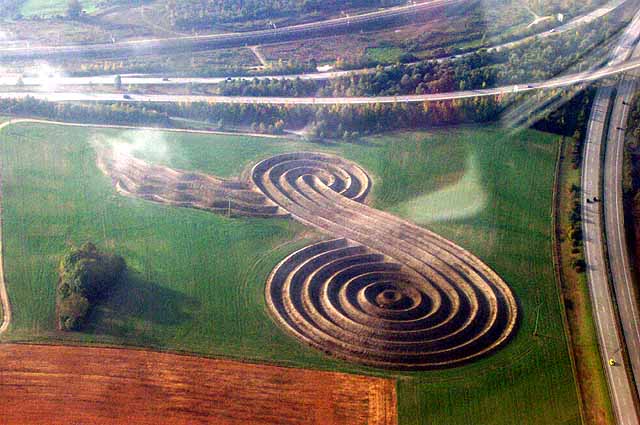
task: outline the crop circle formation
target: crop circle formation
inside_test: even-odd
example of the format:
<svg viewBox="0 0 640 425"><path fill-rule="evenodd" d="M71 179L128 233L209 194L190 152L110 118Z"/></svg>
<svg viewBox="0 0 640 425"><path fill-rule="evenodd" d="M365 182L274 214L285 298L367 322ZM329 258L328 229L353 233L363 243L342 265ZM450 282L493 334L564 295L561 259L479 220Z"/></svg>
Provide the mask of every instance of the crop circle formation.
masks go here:
<svg viewBox="0 0 640 425"><path fill-rule="evenodd" d="M462 248L428 230L363 204L371 186L371 180L365 171L355 164L335 156L315 153L294 153L275 156L259 163L252 169L252 178L257 188L276 204L297 219L338 237L313 244L295 252L280 262L269 276L266 289L267 303L273 315L285 329L306 343L327 353L352 361L378 367L397 369L425 369L449 367L473 360L489 353L506 343L516 328L518 310L516 301L510 289L499 276L480 260Z"/></svg>

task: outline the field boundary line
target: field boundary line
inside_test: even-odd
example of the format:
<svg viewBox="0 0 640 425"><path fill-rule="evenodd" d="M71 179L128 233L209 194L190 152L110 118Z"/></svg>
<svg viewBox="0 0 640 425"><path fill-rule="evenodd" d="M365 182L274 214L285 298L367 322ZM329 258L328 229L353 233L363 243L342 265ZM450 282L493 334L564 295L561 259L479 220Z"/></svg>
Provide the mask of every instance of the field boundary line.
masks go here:
<svg viewBox="0 0 640 425"><path fill-rule="evenodd" d="M2 205L3 193L2 191L3 187L2 168L0 163L0 302L2 306L2 322L0 325L0 335L7 331L11 322L12 315L11 311L11 307L5 280L4 273L3 236L3 214ZM14 119L1 124L0 125L0 134L8 126L14 123Z"/></svg>
<svg viewBox="0 0 640 425"><path fill-rule="evenodd" d="M556 281L558 299L562 313L562 321L565 333L565 339L569 355L571 367L574 379L574 384L578 401L581 423L586 424L586 419L583 395L579 384L576 379L578 378L574 346L575 342L569 325L563 292L563 275L561 271L561 249L559 237L561 231L559 218L560 210L560 205L561 177L563 173L562 164L566 142L565 138L561 137L557 152L553 186L551 213L552 219L552 256L554 268L554 273Z"/></svg>
<svg viewBox="0 0 640 425"><path fill-rule="evenodd" d="M165 127L137 126L135 125L111 124L91 123L82 123L62 121L44 119L40 118L16 118L0 124L0 130L12 124L25 123L31 123L57 125L76 127L116 129L125 129L147 131L161 131L173 133L205 134L214 135L242 136L257 137L261 138L278 139L286 138L288 135L281 135L267 134L248 132L238 132L214 130L196 129L188 129Z"/></svg>

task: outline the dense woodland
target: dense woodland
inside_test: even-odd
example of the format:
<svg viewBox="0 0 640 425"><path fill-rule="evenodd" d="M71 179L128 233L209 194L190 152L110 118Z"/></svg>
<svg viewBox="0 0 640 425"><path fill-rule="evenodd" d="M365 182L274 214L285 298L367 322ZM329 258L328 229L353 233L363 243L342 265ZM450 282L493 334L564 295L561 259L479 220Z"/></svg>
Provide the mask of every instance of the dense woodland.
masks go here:
<svg viewBox="0 0 640 425"><path fill-rule="evenodd" d="M269 80L238 80L226 81L220 85L219 93L225 95L260 96L317 96L321 97L342 96L391 96L395 95L437 93L469 89L479 89L498 85L545 80L575 66L575 71L583 70L604 57L598 50L609 39L614 29L608 23L565 34L560 38L551 38L528 44L506 51L498 52L483 50L458 59L441 61L428 61L384 67L378 66L375 72L324 81L298 79L294 80L273 79Z"/></svg>
<svg viewBox="0 0 640 425"><path fill-rule="evenodd" d="M406 4L405 0L214 0L165 0L164 7L167 15L174 26L181 29L199 29L211 27L212 25L257 20L273 20L281 18L288 18L314 14L319 15L336 14L336 12L362 8L385 7ZM591 9L606 2L606 0L527 0L527 6L540 15L563 13L574 14L582 11ZM486 9L513 3L522 8L522 0L485 0L481 2L482 8Z"/></svg>
<svg viewBox="0 0 640 425"><path fill-rule="evenodd" d="M543 15L569 11L591 9L607 2L607 0L526 0L526 5L538 14Z"/></svg>
<svg viewBox="0 0 640 425"><path fill-rule="evenodd" d="M151 108L141 107L125 104L116 103L112 104L90 104L86 105L78 104L47 102L28 97L23 99L0 99L0 113L9 113L14 115L40 117L55 120L74 122L85 122L97 124L142 124L163 127L169 126L171 122L167 114L159 113Z"/></svg>
<svg viewBox="0 0 640 425"><path fill-rule="evenodd" d="M174 118L186 118L209 123L210 129L237 129L276 134L289 130L306 128L310 137L327 138L356 138L362 135L397 129L425 128L429 126L489 121L497 117L504 99L484 97L474 99L412 104L379 104L346 106L294 106L272 105L190 103L176 104L131 104L90 105L56 104L29 98L20 100L12 99L0 99L0 110L23 116L32 116L74 122L146 125L165 127L180 125Z"/></svg>
<svg viewBox="0 0 640 425"><path fill-rule="evenodd" d="M119 281L126 269L126 263L122 257L101 252L91 243L85 243L81 247L72 249L62 257L59 267L59 278L56 295L57 303L57 316L58 328L65 331L78 330L83 326L87 316L95 305L108 294L109 290Z"/></svg>
<svg viewBox="0 0 640 425"><path fill-rule="evenodd" d="M626 140L625 165L625 196L627 201L632 208L638 215L637 219L640 224L640 95L636 95L633 99L627 129Z"/></svg>
<svg viewBox="0 0 640 425"><path fill-rule="evenodd" d="M339 10L366 7L384 7L407 3L402 0L218 0L214 1L198 0L167 0L164 5L167 14L173 26L183 29L194 29L207 28L216 24L237 22L253 20L261 20L303 15L312 13L323 14L336 14Z"/></svg>

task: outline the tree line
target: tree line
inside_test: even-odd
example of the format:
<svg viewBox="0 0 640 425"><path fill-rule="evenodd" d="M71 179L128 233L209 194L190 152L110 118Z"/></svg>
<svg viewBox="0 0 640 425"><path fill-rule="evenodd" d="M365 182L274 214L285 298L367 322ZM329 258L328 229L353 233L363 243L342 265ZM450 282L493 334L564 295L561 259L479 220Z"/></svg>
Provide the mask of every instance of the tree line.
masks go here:
<svg viewBox="0 0 640 425"><path fill-rule="evenodd" d="M352 139L371 134L400 129L417 129L443 125L494 121L499 119L501 112L514 103L532 96L527 94L511 94L432 102L343 105L279 105L257 104L225 104L201 102L187 103L83 104L52 103L29 98L0 100L0 113L41 117L48 119L83 123L137 125L164 127L180 127L185 125L185 119L208 123L208 129L240 130L276 134L304 129L306 134L313 138ZM584 119L584 98L579 96L560 110L547 112L535 125L544 130L562 133L566 123ZM548 93L558 96L574 96L570 90L552 90ZM545 96L545 91L534 96Z"/></svg>
<svg viewBox="0 0 640 425"><path fill-rule="evenodd" d="M104 104L100 103L90 104L55 103L40 100L30 97L19 99L0 99L0 113L20 116L35 117L61 121L101 124L143 124L152 126L167 127L172 125L169 116L150 107L121 103Z"/></svg>

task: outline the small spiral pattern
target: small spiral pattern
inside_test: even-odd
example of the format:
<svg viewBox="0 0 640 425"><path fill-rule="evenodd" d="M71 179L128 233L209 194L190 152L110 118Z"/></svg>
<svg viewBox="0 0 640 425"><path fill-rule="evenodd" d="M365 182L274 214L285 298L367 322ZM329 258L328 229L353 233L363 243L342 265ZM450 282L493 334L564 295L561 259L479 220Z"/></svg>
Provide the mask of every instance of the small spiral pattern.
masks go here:
<svg viewBox="0 0 640 425"><path fill-rule="evenodd" d="M450 367L484 356L506 343L516 328L518 313L517 303L510 289L496 273L469 252L430 231L386 213L371 208L363 203L371 188L371 180L365 171L354 163L331 155L315 153L292 153L275 156L259 163L252 169L252 179L257 188L276 204L297 219L337 237L308 246L290 255L278 264L268 278L266 290L267 303L274 317L288 331L304 342L329 354L376 367L396 369L425 369Z"/></svg>

